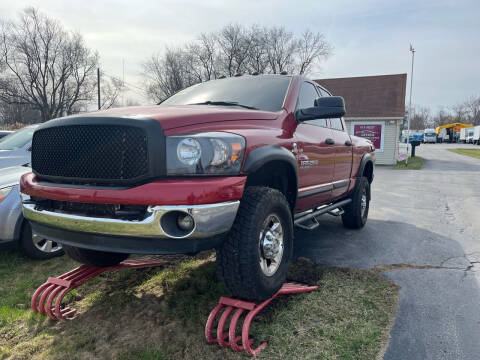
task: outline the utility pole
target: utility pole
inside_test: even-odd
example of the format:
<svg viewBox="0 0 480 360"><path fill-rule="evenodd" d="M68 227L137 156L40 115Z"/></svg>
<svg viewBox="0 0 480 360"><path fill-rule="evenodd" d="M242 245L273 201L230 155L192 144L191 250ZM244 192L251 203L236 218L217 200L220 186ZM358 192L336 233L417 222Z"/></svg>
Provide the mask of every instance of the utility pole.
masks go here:
<svg viewBox="0 0 480 360"><path fill-rule="evenodd" d="M98 94L97 92L98 102L98 110L102 109L101 108L101 98L100 81L100 70L101 69L97 68L97 86Z"/></svg>
<svg viewBox="0 0 480 360"><path fill-rule="evenodd" d="M407 140L407 156L405 162L405 163L408 168L408 150L410 139L410 128L412 113L412 107L411 103L412 97L413 77L414 61L414 55L415 51L412 45L410 43L410 51L412 54L412 64L411 71L410 84L409 105L408 121Z"/></svg>
<svg viewBox="0 0 480 360"><path fill-rule="evenodd" d="M125 106L124 96L125 78L125 62L123 58L122 60L122 70L123 68L122 77L122 106Z"/></svg>

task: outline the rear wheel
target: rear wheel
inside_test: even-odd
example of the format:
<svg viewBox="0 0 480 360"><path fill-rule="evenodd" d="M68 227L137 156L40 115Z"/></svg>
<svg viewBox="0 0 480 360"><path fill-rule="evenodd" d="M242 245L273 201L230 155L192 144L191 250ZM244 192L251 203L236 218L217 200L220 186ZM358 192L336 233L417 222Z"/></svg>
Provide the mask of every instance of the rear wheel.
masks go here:
<svg viewBox="0 0 480 360"><path fill-rule="evenodd" d="M20 243L23 250L28 257L41 260L53 258L54 257L63 255L64 253L60 244L50 240L41 237L33 233L29 221L24 221L22 225L21 233L20 238Z"/></svg>
<svg viewBox="0 0 480 360"><path fill-rule="evenodd" d="M352 202L345 207L344 208L344 213L342 216L342 220L345 227L352 229L359 229L363 227L367 221L369 209L370 195L370 183L366 177L360 177L358 181L356 188L352 196Z"/></svg>
<svg viewBox="0 0 480 360"><path fill-rule="evenodd" d="M63 245L63 248L68 256L77 261L84 264L87 264L99 267L105 267L118 265L121 262L129 257L129 254L108 252L87 249L79 248L71 246Z"/></svg>
<svg viewBox="0 0 480 360"><path fill-rule="evenodd" d="M227 289L235 296L246 300L261 301L270 297L278 291L286 279L288 264L290 260L293 246L293 226L291 212L287 201L281 192L267 187L249 187L245 191L241 201L235 222L227 238L217 252L217 264L220 275Z"/></svg>

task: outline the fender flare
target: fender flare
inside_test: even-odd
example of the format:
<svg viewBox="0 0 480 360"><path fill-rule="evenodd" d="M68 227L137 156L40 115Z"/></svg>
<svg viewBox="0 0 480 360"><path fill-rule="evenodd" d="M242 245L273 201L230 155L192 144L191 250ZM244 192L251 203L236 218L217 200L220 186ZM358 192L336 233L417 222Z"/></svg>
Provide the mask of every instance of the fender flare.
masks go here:
<svg viewBox="0 0 480 360"><path fill-rule="evenodd" d="M266 164L272 161L284 161L290 164L295 173L295 176L298 184L298 171L297 160L293 154L288 150L284 147L276 145L264 145L249 152L244 166L243 171L248 174L256 171Z"/></svg>
<svg viewBox="0 0 480 360"><path fill-rule="evenodd" d="M243 172L247 174L253 173L260 169L263 166L273 161L281 161L289 164L292 169L294 173L296 183L295 204L298 193L298 169L297 160L293 153L284 147L277 145L265 145L250 151L247 155L247 157L243 168Z"/></svg>
<svg viewBox="0 0 480 360"><path fill-rule="evenodd" d="M357 177L360 177L362 173L363 174L365 167L368 162L371 162L373 167L375 167L375 163L374 158L371 153L366 153L362 158L359 168L358 172L357 173ZM373 180L373 173L372 175L372 182Z"/></svg>

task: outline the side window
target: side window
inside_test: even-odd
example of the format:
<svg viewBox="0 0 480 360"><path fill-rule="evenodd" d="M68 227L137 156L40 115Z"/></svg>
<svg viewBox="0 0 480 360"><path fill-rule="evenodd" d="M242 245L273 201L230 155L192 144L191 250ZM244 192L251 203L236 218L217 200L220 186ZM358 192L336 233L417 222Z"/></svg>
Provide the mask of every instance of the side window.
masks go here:
<svg viewBox="0 0 480 360"><path fill-rule="evenodd" d="M319 88L320 92L322 96L322 97L326 97L331 96L330 94L323 89L321 88Z"/></svg>
<svg viewBox="0 0 480 360"><path fill-rule="evenodd" d="M330 128L335 129L333 130L337 130L344 131L343 124L340 118L331 118L330 121Z"/></svg>
<svg viewBox="0 0 480 360"><path fill-rule="evenodd" d="M316 99L320 97L319 92L318 94L317 89L312 83L304 82L301 87L298 98L297 103L296 109L301 109L311 107L313 107ZM304 122L307 124L319 126L324 127L328 127L327 119L314 119L316 120L311 120Z"/></svg>
<svg viewBox="0 0 480 360"><path fill-rule="evenodd" d="M301 86L297 102L296 109L302 109L312 107L314 106L314 102L319 96L314 86L308 82L304 82Z"/></svg>

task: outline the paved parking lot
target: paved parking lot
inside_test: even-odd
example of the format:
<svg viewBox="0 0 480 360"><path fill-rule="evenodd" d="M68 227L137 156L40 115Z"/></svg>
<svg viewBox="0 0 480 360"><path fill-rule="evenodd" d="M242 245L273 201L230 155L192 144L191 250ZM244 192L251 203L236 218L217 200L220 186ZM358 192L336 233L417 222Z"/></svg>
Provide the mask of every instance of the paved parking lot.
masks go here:
<svg viewBox="0 0 480 360"><path fill-rule="evenodd" d="M386 269L385 275L401 286L399 306L385 359L478 359L480 355L480 293L478 284L480 280L480 160L457 154L446 150L453 147L480 149L480 146L452 144L422 144L417 150L417 154L425 159L424 169L417 171L396 171L388 167L377 167L372 190L372 200L369 220L365 228L359 231L346 230L337 218L326 216L322 219L321 228L311 232L296 231L296 255L312 258L315 262L331 266L367 268L379 267Z"/></svg>

